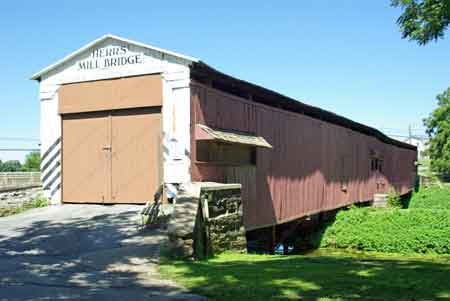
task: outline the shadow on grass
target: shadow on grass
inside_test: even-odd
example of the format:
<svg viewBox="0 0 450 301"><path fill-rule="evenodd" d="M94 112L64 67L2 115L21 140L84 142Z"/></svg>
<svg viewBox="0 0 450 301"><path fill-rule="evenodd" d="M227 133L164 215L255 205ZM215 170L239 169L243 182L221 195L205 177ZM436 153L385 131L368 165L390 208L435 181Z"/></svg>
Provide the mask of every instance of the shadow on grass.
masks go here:
<svg viewBox="0 0 450 301"><path fill-rule="evenodd" d="M269 256L226 254L210 260L198 262L181 262L171 263L163 266L163 272L174 276L192 290L209 297L213 300L231 300L235 301L266 300L450 300L450 262L428 262L423 260L367 259L369 257L341 256L337 255L323 256Z"/></svg>
<svg viewBox="0 0 450 301"><path fill-rule="evenodd" d="M411 191L401 196L400 197L401 202L403 210L404 209L408 209L410 206L411 201L413 194L418 192L419 191L415 189L413 193L413 191Z"/></svg>

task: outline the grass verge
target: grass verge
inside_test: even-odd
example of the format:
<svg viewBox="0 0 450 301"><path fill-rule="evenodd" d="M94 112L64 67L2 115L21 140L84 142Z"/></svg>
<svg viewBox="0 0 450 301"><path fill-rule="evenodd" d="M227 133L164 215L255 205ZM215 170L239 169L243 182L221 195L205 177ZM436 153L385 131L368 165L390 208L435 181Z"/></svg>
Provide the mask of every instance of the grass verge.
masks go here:
<svg viewBox="0 0 450 301"><path fill-rule="evenodd" d="M408 257L396 254L362 253L353 253L325 249L310 255L279 256L226 253L212 259L201 261L172 261L164 258L161 263L161 272L165 277L172 278L193 292L207 297L211 300L225 301L278 300L450 300L450 283L447 278L450 273L450 257L422 256Z"/></svg>
<svg viewBox="0 0 450 301"><path fill-rule="evenodd" d="M418 192L413 194L409 204L409 208L425 208L432 209L430 208L439 209L450 209L450 186L445 186L441 187L437 186L432 186L428 188L421 188Z"/></svg>
<svg viewBox="0 0 450 301"><path fill-rule="evenodd" d="M0 217L2 217L20 213L30 209L44 207L48 206L48 202L47 199L37 199L29 202L25 202L23 205L14 207L8 207L0 208Z"/></svg>
<svg viewBox="0 0 450 301"><path fill-rule="evenodd" d="M336 220L331 224L324 227L322 231L317 232L311 240L316 245L321 247L348 248L366 251L372 251L398 253L425 253L450 254L450 210L428 209L388 209L366 208L353 208L349 210L342 210L336 216Z"/></svg>

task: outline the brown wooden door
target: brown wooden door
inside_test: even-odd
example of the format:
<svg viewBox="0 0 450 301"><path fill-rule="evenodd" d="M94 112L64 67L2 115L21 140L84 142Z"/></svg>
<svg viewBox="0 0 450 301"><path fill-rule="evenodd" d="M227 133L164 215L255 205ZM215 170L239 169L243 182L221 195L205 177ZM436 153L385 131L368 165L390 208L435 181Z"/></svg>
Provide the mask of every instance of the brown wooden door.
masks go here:
<svg viewBox="0 0 450 301"><path fill-rule="evenodd" d="M63 143L62 150L62 198L64 202L83 202L101 203L111 198L110 191L110 180L111 175L109 146L110 148L110 118L108 113L103 112L91 113L63 115L62 130Z"/></svg>
<svg viewBox="0 0 450 301"><path fill-rule="evenodd" d="M120 110L112 112L112 197L111 202L116 203L143 203L152 200L161 180L160 152L161 146L161 115L159 111L151 108L143 109Z"/></svg>
<svg viewBox="0 0 450 301"><path fill-rule="evenodd" d="M131 109L103 112L63 115L63 128L62 189L64 202L91 203L144 203L152 199L161 181L162 176L161 155L161 118L160 107L156 109L152 108Z"/></svg>

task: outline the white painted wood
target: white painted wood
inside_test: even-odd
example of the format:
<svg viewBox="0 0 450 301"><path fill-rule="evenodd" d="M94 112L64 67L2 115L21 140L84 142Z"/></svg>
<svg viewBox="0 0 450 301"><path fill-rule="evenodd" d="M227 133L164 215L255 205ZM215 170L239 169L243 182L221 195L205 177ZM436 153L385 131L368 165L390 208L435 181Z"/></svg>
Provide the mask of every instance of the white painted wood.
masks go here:
<svg viewBox="0 0 450 301"><path fill-rule="evenodd" d="M61 137L61 119L58 113L58 102L57 85L51 85L45 86L41 90L41 107L40 130L41 152L40 150L41 156L48 152L41 165L41 168L47 164L50 158L54 157L60 148L61 143L59 143L48 153L50 147ZM45 197L50 198L52 204L59 203L60 197L60 193L59 191L52 196L51 194L52 190L50 186L50 189L44 189L43 192ZM61 160L61 155L59 154L48 168L51 169L57 162ZM60 178L55 182L57 186L60 182ZM43 177L45 173L41 173L41 177ZM56 175L57 171L54 172Z"/></svg>
<svg viewBox="0 0 450 301"><path fill-rule="evenodd" d="M158 73L162 75L163 83L163 139L164 183L188 183L191 179L189 171L190 163L190 71L189 66L195 59L140 43L109 35L107 35L76 51L62 60L33 75L33 79L40 79L41 119L41 154L45 153L48 148L61 136L61 118L58 112L58 90L61 85L71 83ZM80 68L80 63L94 59L93 52L100 49L111 49L115 47L127 47L127 56L139 55L142 63L85 70ZM61 199L61 193L57 186L61 183L61 179L57 179L44 193L51 198L52 203L59 203ZM47 159L51 157L58 150L54 149ZM62 160L59 154L58 161Z"/></svg>
<svg viewBox="0 0 450 301"><path fill-rule="evenodd" d="M189 86L178 85L180 81L170 82L164 81L167 87L164 91L168 94L164 97L165 101L163 105L163 120L164 158L164 181L167 183L186 183L191 180L189 171L190 163L190 133L189 129L190 121L190 93Z"/></svg>
<svg viewBox="0 0 450 301"><path fill-rule="evenodd" d="M62 59L50 65L38 72L32 75L31 79L35 80L39 80L39 78L49 72L60 67L72 59L78 57L83 53L95 47L99 44L109 39L120 42L124 44L130 44L159 53L165 54L181 60L192 62L198 62L199 60L193 57L192 57L178 53L139 42L127 39L111 34L107 34L89 43L77 50L68 55Z"/></svg>
<svg viewBox="0 0 450 301"><path fill-rule="evenodd" d="M114 78L159 73L168 74L172 73L179 78L189 74L189 67L190 61L185 60L158 52L154 50L137 46L133 44L125 44L122 42L109 38L95 45L95 48L87 49L83 52L41 75L41 82L45 85L61 85L61 84ZM120 47L126 45L129 49L128 56L139 55L142 57L142 63L129 65L106 68L102 68L91 70L80 70L80 63L92 58L92 51L96 49L102 49L110 47Z"/></svg>

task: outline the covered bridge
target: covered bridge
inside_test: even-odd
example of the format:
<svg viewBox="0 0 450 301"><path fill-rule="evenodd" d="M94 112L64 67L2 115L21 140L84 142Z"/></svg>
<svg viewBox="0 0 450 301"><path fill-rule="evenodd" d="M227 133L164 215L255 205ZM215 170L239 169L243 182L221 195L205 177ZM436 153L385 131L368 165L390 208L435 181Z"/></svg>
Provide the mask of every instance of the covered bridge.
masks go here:
<svg viewBox="0 0 450 301"><path fill-rule="evenodd" d="M244 220L247 231L284 223L312 214L360 202L372 200L375 193L385 193L392 188L402 195L414 188L416 147L389 138L379 131L322 109L305 104L265 88L231 77L212 68L198 59L112 35L105 35L37 73L32 78L40 82L42 178L46 192L53 202L80 203L144 203L153 199L155 193L162 184L168 190L176 190L180 185L198 181L239 182L243 188Z"/></svg>

